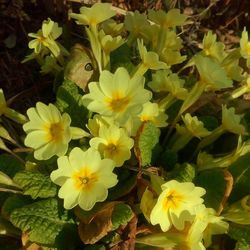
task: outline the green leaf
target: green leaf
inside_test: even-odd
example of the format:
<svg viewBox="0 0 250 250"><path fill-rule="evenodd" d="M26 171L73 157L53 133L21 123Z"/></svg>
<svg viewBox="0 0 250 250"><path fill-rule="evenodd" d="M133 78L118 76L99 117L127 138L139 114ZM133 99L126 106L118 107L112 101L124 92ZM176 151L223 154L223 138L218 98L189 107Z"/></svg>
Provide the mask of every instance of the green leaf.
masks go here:
<svg viewBox="0 0 250 250"><path fill-rule="evenodd" d="M131 73L135 67L134 66L130 59L132 56L131 51L128 45L125 43L117 49L111 52L110 56L111 70L113 72L119 67L124 67L129 71L127 72Z"/></svg>
<svg viewBox="0 0 250 250"><path fill-rule="evenodd" d="M245 240L242 240L237 242L234 250L249 250L250 248L250 244L247 244Z"/></svg>
<svg viewBox="0 0 250 250"><path fill-rule="evenodd" d="M185 163L181 165L179 164L177 164L174 169L170 172L170 179L175 179L180 182L192 182L195 177L196 173L195 167L192 165L188 163Z"/></svg>
<svg viewBox="0 0 250 250"><path fill-rule="evenodd" d="M25 195L29 195L34 199L39 198L37 197L44 198L52 197L56 196L57 192L57 187L50 179L50 177L38 172L34 172L23 170L25 171L18 172L14 177L14 181L23 188L24 193Z"/></svg>
<svg viewBox="0 0 250 250"><path fill-rule="evenodd" d="M111 201L112 200L116 200L121 197L127 194L135 187L137 180L137 174L133 172L126 169L120 168L119 167L119 171L117 171L118 180L119 180L118 184L114 187L109 189L109 192L107 200Z"/></svg>
<svg viewBox="0 0 250 250"><path fill-rule="evenodd" d="M216 211L218 210L223 199L226 188L226 182L224 178L224 175L223 170L219 169L210 169L212 170L208 170L200 172L200 174L196 176L195 181L196 186L198 186L202 187L206 189L206 194L203 196L206 207L210 207L215 209Z"/></svg>
<svg viewBox="0 0 250 250"><path fill-rule="evenodd" d="M12 156L8 154L0 154L0 171L4 172L6 174L10 177L13 178L16 173L24 168L23 164L18 160Z"/></svg>
<svg viewBox="0 0 250 250"><path fill-rule="evenodd" d="M10 215L14 209L20 208L31 203L32 201L29 197L18 195L13 195L15 196L8 197L5 201L2 207L1 212L1 213L5 219L9 219Z"/></svg>
<svg viewBox="0 0 250 250"><path fill-rule="evenodd" d="M249 194L250 186L250 153L247 154L241 157L228 168L229 171L232 175L234 180L233 189L229 199L230 202L234 202L240 199Z"/></svg>
<svg viewBox="0 0 250 250"><path fill-rule="evenodd" d="M249 238L250 232L250 226L247 226L239 225L231 223L229 228L229 232L228 233L231 238L237 241L244 243L243 245L250 245L250 236Z"/></svg>
<svg viewBox="0 0 250 250"><path fill-rule="evenodd" d="M12 224L19 228L24 232L28 231L30 241L35 242L39 244L43 244L47 245L54 246L58 237L63 234L66 229L71 227L74 225L72 220L69 219L69 215L67 211L63 210L63 208L59 205L57 200L53 198L40 201L16 209L11 213L10 220Z"/></svg>
<svg viewBox="0 0 250 250"><path fill-rule="evenodd" d="M69 114L71 118L71 126L82 127L87 121L86 117L87 119L88 110L84 107L82 102L81 100L82 96L79 92L79 89L75 83L71 81L67 80L65 80L62 85L58 88L56 99L56 105L61 112L65 112Z"/></svg>
<svg viewBox="0 0 250 250"><path fill-rule="evenodd" d="M131 209L128 205L121 203L122 204L117 204L114 208L112 215L112 223L113 225L112 230L118 229L117 228L121 225L125 225L132 219L133 215L133 213Z"/></svg>
<svg viewBox="0 0 250 250"><path fill-rule="evenodd" d="M149 122L144 122L138 130L135 142L135 152L138 159L141 165L142 166L146 166L150 164L151 162L152 156L152 152L159 141L160 131L160 129L156 127L153 123Z"/></svg>

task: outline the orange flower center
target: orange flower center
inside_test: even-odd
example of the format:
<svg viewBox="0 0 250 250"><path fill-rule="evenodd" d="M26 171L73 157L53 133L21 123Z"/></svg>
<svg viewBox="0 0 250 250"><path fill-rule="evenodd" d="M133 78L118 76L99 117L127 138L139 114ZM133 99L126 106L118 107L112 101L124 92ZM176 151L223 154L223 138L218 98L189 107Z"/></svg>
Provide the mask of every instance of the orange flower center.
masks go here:
<svg viewBox="0 0 250 250"><path fill-rule="evenodd" d="M108 107L111 111L116 112L123 112L127 107L130 101L130 98L119 93L114 93L112 96L112 98L108 98L106 101L108 105Z"/></svg>
<svg viewBox="0 0 250 250"><path fill-rule="evenodd" d="M180 205L182 202L184 197L179 193L174 190L170 191L169 191L166 195L164 199L163 206L165 210L169 210L170 208L175 209L177 209Z"/></svg>
<svg viewBox="0 0 250 250"><path fill-rule="evenodd" d="M75 186L77 190L86 191L90 191L93 187L96 182L97 182L98 178L96 174L91 172L87 167L84 167L81 171L74 173L72 177L74 181Z"/></svg>
<svg viewBox="0 0 250 250"><path fill-rule="evenodd" d="M48 127L46 127L47 133L47 138L48 136L47 140L50 141L57 143L58 142L62 141L64 133L64 129L61 123L52 123L51 125L50 123Z"/></svg>

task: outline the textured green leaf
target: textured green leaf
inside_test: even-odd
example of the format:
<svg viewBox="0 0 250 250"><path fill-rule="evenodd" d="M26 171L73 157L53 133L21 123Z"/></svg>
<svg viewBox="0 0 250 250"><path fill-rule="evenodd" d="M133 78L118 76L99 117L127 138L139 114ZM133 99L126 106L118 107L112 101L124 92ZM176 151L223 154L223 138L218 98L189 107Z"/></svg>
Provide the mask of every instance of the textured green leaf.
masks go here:
<svg viewBox="0 0 250 250"><path fill-rule="evenodd" d="M82 127L85 121L86 123L87 121L87 117L88 111L83 105L81 100L82 96L79 92L79 89L75 83L71 81L67 80L65 80L62 85L58 88L56 100L56 105L59 109L61 112L65 112L69 114L71 118L71 122L72 126Z"/></svg>
<svg viewBox="0 0 250 250"><path fill-rule="evenodd" d="M5 201L2 207L1 213L5 219L9 219L10 215L14 209L19 208L20 208L31 203L33 201L29 197L21 195L13 195L15 196L8 197Z"/></svg>
<svg viewBox="0 0 250 250"><path fill-rule="evenodd" d="M202 171L195 179L195 184L206 189L206 194L203 196L205 205L208 207L212 207L216 210L218 210L223 199L226 188L226 182L224 178L224 175L223 170L219 169L210 169L212 170Z"/></svg>
<svg viewBox="0 0 250 250"><path fill-rule="evenodd" d="M69 219L69 215L67 211L63 210L63 208L59 206L58 201L53 198L40 201L16 209L11 213L10 220L12 224L19 228L24 232L28 231L30 240L39 244L43 244L53 246L55 245L57 238L60 238L60 234L64 234L66 228L70 228L73 224L73 220Z"/></svg>
<svg viewBox="0 0 250 250"><path fill-rule="evenodd" d="M240 199L249 194L250 186L250 153L247 154L241 157L228 168L229 171L232 175L234 180L233 189L229 199L230 202L234 202Z"/></svg>
<svg viewBox="0 0 250 250"><path fill-rule="evenodd" d="M160 131L153 123L149 122L144 122L141 126L138 131L135 144L136 146L136 155L141 165L144 166L149 165L151 162L152 156L152 152L159 141Z"/></svg>
<svg viewBox="0 0 250 250"><path fill-rule="evenodd" d="M120 225L125 225L130 221L133 216L133 213L131 209L128 205L124 204L120 203L122 204L117 204L114 208L112 215L112 220L113 228L112 228L113 230L117 229Z"/></svg>
<svg viewBox="0 0 250 250"><path fill-rule="evenodd" d="M234 250L249 250L250 248L250 244L247 244L245 240L242 240L237 242Z"/></svg>
<svg viewBox="0 0 250 250"><path fill-rule="evenodd" d="M25 171L18 172L14 177L14 181L23 188L23 190L25 195L29 195L34 199L39 198L37 197L44 198L52 197L56 196L57 192L57 187L50 179L50 177L45 175L38 172L33 172L23 170Z"/></svg>
<svg viewBox="0 0 250 250"><path fill-rule="evenodd" d="M229 229L229 233L228 233L230 237L237 241L244 243L244 244L241 245L250 245L250 236L249 238L250 232L250 226L247 226L239 225L231 223Z"/></svg>
<svg viewBox="0 0 250 250"><path fill-rule="evenodd" d="M170 177L171 179L175 179L180 182L192 182L195 177L196 173L195 167L192 165L188 163L183 163L185 164L179 165L179 164L175 166L175 167L170 173Z"/></svg>

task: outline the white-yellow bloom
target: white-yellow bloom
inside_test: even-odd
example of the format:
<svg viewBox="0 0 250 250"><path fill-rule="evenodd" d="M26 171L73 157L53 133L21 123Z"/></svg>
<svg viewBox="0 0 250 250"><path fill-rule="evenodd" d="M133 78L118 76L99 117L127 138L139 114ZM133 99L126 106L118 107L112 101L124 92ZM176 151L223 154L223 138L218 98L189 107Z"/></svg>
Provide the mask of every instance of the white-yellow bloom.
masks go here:
<svg viewBox="0 0 250 250"><path fill-rule="evenodd" d="M139 114L142 109L142 105L150 100L152 95L150 91L144 89L144 77L139 76L131 78L130 77L126 69L120 66L113 75L111 72L105 70L101 73L100 77L99 82L92 82L88 85L90 93L83 96L83 99L88 109L94 112L96 112L104 116L113 117L115 121L119 122L120 124L124 124L128 119L131 116Z"/></svg>
<svg viewBox="0 0 250 250"><path fill-rule="evenodd" d="M102 202L108 197L108 189L116 185L118 181L116 175L112 172L116 164L111 159L101 159L99 152L91 148L84 152L79 148L74 148L70 153L68 157L64 156L58 158L58 169L52 172L50 176L52 181L61 187L59 191L58 196L64 200L64 206L66 209L70 209L78 205L84 210L91 210L96 202Z"/></svg>
<svg viewBox="0 0 250 250"><path fill-rule="evenodd" d="M199 138L203 137L208 136L211 132L207 130L204 126L203 122L198 120L197 116L191 116L190 113L186 113L183 117L182 115L182 119L185 125L185 126L192 135L193 136Z"/></svg>
<svg viewBox="0 0 250 250"><path fill-rule="evenodd" d="M193 183L189 182L185 182L181 183L175 180L170 180L172 181L167 182L161 186L162 192L159 197L156 204L153 209L150 216L150 220L153 225L160 224L161 229L165 232L169 230L172 225L179 230L183 230L185 221L190 221L195 212L195 207L203 203L201 196L205 194L206 190L200 187L196 187Z"/></svg>
<svg viewBox="0 0 250 250"><path fill-rule="evenodd" d="M78 24L87 25L94 27L96 27L96 25L110 18L115 15L115 11L111 9L112 5L108 3L95 3L94 5L89 8L90 7L81 7L80 10L80 14L71 13L70 16L75 19L77 19L77 21L76 21Z"/></svg>
<svg viewBox="0 0 250 250"><path fill-rule="evenodd" d="M91 139L90 142L90 146L98 150L102 154L104 158L108 158L113 160L114 161L115 161L117 167L119 167L123 165L124 161L128 160L131 156L131 152L130 151L134 144L133 139L129 138L125 131L125 129L121 128L116 127L118 126L112 125L108 127L104 126L100 126L99 132L99 136Z"/></svg>
<svg viewBox="0 0 250 250"><path fill-rule="evenodd" d="M92 136L97 137L99 135L99 131L100 127L105 126L109 127L112 124L114 124L114 120L110 117L104 117L98 114L95 114L93 118L88 120L88 124L86 125Z"/></svg>
<svg viewBox="0 0 250 250"><path fill-rule="evenodd" d="M243 58L245 58L247 61L247 66L250 67L250 43L248 36L248 31L247 33L246 28L244 28L240 41L240 52Z"/></svg>
<svg viewBox="0 0 250 250"><path fill-rule="evenodd" d="M168 123L166 121L168 117L167 114L164 113L164 111L160 110L158 104L156 103L146 102L148 103L143 104L143 108L142 112L138 115L140 119L142 122L149 121L150 121L155 124L156 127L166 127Z"/></svg>
<svg viewBox="0 0 250 250"><path fill-rule="evenodd" d="M34 157L39 160L46 160L50 158L55 155L60 156L64 155L67 151L68 147L68 144L71 139L77 139L84 136L88 136L88 134L83 130L79 128L70 127L71 119L67 113L61 114L57 108L52 104L46 105L40 102L38 102L35 107L29 108L27 112L28 117L29 121L22 126L27 135L24 142L25 145L34 149Z"/></svg>
<svg viewBox="0 0 250 250"><path fill-rule="evenodd" d="M222 108L222 125L223 129L232 133L245 135L243 134L248 134L245 128L240 122L242 116L240 115L235 114L235 108L231 107L232 108L227 108L226 105L223 105Z"/></svg>
<svg viewBox="0 0 250 250"><path fill-rule="evenodd" d="M48 20L44 20L42 25L42 29L38 30L38 32L36 33L30 33L27 35L33 38L35 38L29 42L29 48L34 49L35 53L37 54L41 52L44 48L48 48L52 53L55 57L58 57L60 53L61 46L55 41L62 33L62 28L58 26L58 24L50 19L49 17Z"/></svg>

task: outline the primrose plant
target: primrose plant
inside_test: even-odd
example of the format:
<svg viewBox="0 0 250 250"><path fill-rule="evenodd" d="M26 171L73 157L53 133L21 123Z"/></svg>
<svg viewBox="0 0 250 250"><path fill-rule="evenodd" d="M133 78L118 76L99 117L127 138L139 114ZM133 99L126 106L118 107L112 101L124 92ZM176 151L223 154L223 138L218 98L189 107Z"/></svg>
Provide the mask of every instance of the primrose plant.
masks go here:
<svg viewBox="0 0 250 250"><path fill-rule="evenodd" d="M235 249L249 249L250 202L250 142L249 137L250 107L247 94L250 90L249 78L250 46L246 29L242 32L239 46L228 51L211 31L207 32L193 55L178 33L182 26L184 35L189 26L188 17L176 9L165 11L148 10L148 15L129 11L124 18L116 18L116 11L121 11L107 3L97 3L90 7L80 7L80 13L70 13L69 17L79 25L84 27L90 46L72 42L72 49L61 46L62 28L49 18L43 22L40 31L28 34L32 39L28 45L32 52L23 61L35 60L41 65L41 73L55 75L55 102L47 104L40 102L27 110L27 117L8 107L1 89L0 93L1 135L1 148L9 153L1 155L1 191L8 192L8 196L1 197L2 205L1 221L4 234L22 239L24 249L31 245L45 249L150 249L196 250L220 248L227 234L235 241ZM25 135L16 141L8 129L8 119L21 124ZM9 149L4 142L13 144Z"/></svg>

